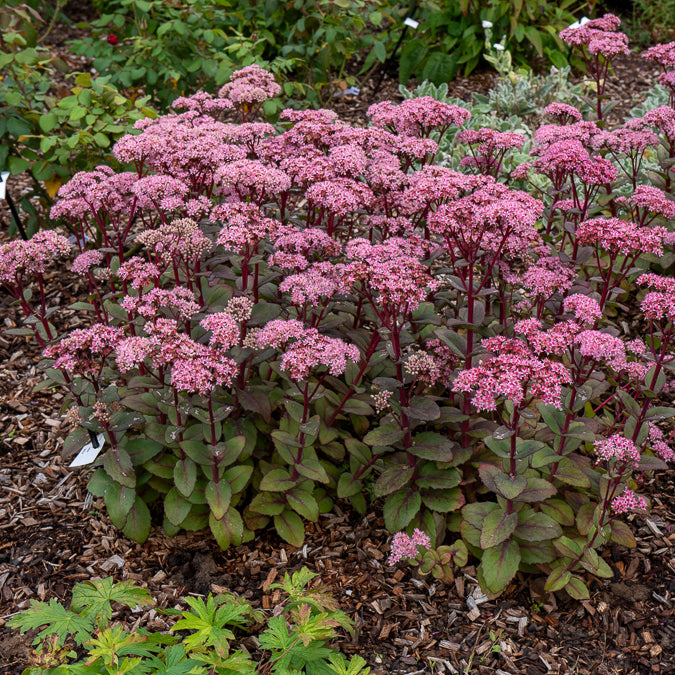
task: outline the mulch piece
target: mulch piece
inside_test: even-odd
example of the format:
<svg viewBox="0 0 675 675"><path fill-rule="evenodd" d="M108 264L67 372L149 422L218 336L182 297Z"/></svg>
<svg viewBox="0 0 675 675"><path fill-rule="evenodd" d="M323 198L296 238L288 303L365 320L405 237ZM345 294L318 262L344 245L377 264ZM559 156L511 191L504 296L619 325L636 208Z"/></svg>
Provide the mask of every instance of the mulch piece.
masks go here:
<svg viewBox="0 0 675 675"><path fill-rule="evenodd" d="M60 451L69 430L61 409L66 396L56 389L32 392L41 379L39 350L27 338L7 335L0 328L0 675L15 675L28 665L31 639L7 628L6 620L29 605L31 599L69 601L73 585L82 580L113 575L117 580L132 579L149 589L161 607L185 606L181 597L233 590L270 615L280 598L269 586L277 577L305 566L316 572L358 627L354 639L347 635L338 644L345 653L363 655L375 675L442 673L518 674L575 673L582 675L675 673L675 511L671 498L675 490L672 473L657 473L641 490L651 498L651 512L628 517L639 541L636 548L608 547L602 554L616 575L610 580L589 579L592 599L582 603L544 592L542 579L520 576L500 598L490 601L481 593L473 566L462 568L452 584L439 583L406 567L386 566L389 537L377 512L361 519L338 501L333 513L306 527L306 543L300 550L285 543L271 531L261 532L252 543L222 552L208 532L168 537L157 527L143 546L127 539L108 521L102 499L92 499L86 490L87 472L69 468ZM657 73L634 54L619 61L608 93L621 103L612 113L618 121L632 108ZM367 107L378 100L401 100L396 79L388 74L376 92L377 72L355 97L336 97L330 104L345 121L365 125ZM86 295L85 288L65 271L56 270L48 280L49 304L64 307ZM450 93L467 101L473 91L487 92L494 84L495 73L481 72L451 82ZM116 618L158 631L168 628L161 614L147 610ZM20 313L7 296L0 296L0 327L20 326ZM56 28L53 37L56 49L78 29ZM77 2L78 20L86 20L87 2ZM10 217L2 204L0 230L5 232ZM69 327L87 320L69 312ZM242 635L242 644L252 651L256 642Z"/></svg>

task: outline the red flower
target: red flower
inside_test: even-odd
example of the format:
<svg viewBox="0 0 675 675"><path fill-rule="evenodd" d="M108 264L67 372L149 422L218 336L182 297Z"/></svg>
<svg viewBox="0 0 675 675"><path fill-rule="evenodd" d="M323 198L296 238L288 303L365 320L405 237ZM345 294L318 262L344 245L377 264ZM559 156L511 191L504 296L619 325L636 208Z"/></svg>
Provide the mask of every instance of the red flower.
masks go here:
<svg viewBox="0 0 675 675"><path fill-rule="evenodd" d="M110 34L107 36L107 40L110 45L115 45L119 43L118 37L114 34Z"/></svg>

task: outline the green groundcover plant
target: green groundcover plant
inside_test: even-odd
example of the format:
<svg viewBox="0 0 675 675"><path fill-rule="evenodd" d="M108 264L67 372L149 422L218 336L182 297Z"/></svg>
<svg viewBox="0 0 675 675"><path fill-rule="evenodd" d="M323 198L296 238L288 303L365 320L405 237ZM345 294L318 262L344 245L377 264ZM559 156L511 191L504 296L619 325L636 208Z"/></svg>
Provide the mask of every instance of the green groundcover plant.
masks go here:
<svg viewBox="0 0 675 675"><path fill-rule="evenodd" d="M232 2L228 0L183 0L179 2L160 0L99 0L93 4L102 13L91 25L93 35L72 41L71 50L92 59L94 67L100 72L110 73L113 84L121 88L142 87L160 107L165 108L176 98L199 87L211 92L224 84L236 68L256 63L285 79L284 88L287 95L295 94L316 104L321 97L330 96L339 81L344 81L351 61L365 62L366 69L385 60L392 39L391 30L396 21L396 4L379 0L307 0L252 2ZM268 112L275 107L274 101L269 101Z"/></svg>
<svg viewBox="0 0 675 675"><path fill-rule="evenodd" d="M34 197L44 210L48 210L59 187L78 171L89 169L101 162L112 160L111 148L115 141L127 133L135 121L146 116L154 116L156 112L147 106L148 97L141 97L131 100L124 96L112 85L109 77L93 77L88 73L74 73L68 76L68 85L57 88L54 83L56 74L62 77L72 68L68 63L37 44L36 25L43 21L38 13L26 5L12 2L0 8L0 170L7 170L13 175L27 173L32 181L32 189L20 201L28 233L38 230L43 221Z"/></svg>
<svg viewBox="0 0 675 675"><path fill-rule="evenodd" d="M77 175L61 189L51 215L79 233L72 270L89 286L89 298L72 306L91 323L58 337L43 290L46 266L71 254L71 245L53 230L0 248L0 280L27 314L25 328L43 345L48 385L68 388L70 415L80 425L65 441L65 454L74 455L94 434L105 439L88 488L105 502L111 521L137 542L148 538L153 521L170 533L210 529L220 547L241 544L269 525L291 545L303 545L305 521L316 521L340 499L362 514L375 503L391 533L421 531L429 545L421 569L448 579L454 566L476 558L480 583L491 597L503 593L518 573L545 574L546 588L588 598L587 575L613 576L602 552L605 544L636 545L623 514L648 508L639 491L649 473L673 460L671 392L675 299L671 187L675 140L672 101L609 132L568 104L553 102L544 110L552 121L537 128L528 160L507 171L509 155L522 147L523 135L489 128L462 128L471 116L465 108L426 97L373 105L368 128L352 128L329 110L283 111L276 127L257 118L266 99L279 95L279 85L263 69L248 65L214 96L204 92L175 100L176 113L140 121L113 149L125 172L105 166ZM626 46L614 16L608 15L562 36L602 64ZM439 142L456 127L455 143L466 150L459 171L435 164ZM663 85L672 88L675 44L655 46L644 55L664 66ZM223 110L236 113L240 123L221 122ZM627 322L627 302L636 317L634 330ZM596 111L606 104L600 87Z"/></svg>
<svg viewBox="0 0 675 675"><path fill-rule="evenodd" d="M284 597L269 620L247 601L230 593L214 596L185 598L188 610L155 610L161 614L178 618L166 633L154 632L140 627L130 631L125 624L113 620L113 612L123 607L133 609L155 606L155 601L147 590L134 585L132 581L115 582L110 578L77 583L73 589L72 600L68 609L54 599L48 603L32 600L31 607L9 621L9 625L22 631L41 628L34 640L33 665L23 670L23 675L78 675L140 673L151 675L251 675L255 674L302 675L367 675L370 671L361 657L355 655L348 663L340 652L327 643L337 636L337 628L353 631L353 624L337 603L322 587L308 586L316 575L304 568L269 587L281 591ZM255 632L261 655L256 661L246 650L232 648L237 637L235 632Z"/></svg>

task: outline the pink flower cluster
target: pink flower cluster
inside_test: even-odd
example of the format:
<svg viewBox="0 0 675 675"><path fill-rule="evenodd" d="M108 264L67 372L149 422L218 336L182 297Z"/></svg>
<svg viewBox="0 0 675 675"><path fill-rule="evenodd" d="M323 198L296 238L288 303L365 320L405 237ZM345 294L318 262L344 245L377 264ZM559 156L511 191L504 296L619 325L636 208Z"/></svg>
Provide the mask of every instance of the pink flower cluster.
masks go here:
<svg viewBox="0 0 675 675"><path fill-rule="evenodd" d="M582 120L582 114L578 109L571 105L558 102L553 102L544 108L544 113L556 118L558 122L558 124L563 125Z"/></svg>
<svg viewBox="0 0 675 675"><path fill-rule="evenodd" d="M470 119L471 115L469 111L459 106L445 103L428 96L405 100L396 106L390 100L371 105L367 113L375 126L387 128L400 134L418 137L426 137L434 130L442 133L451 126L460 126Z"/></svg>
<svg viewBox="0 0 675 675"><path fill-rule="evenodd" d="M652 320L660 320L675 321L675 279L671 277L662 277L652 273L641 275L638 279L639 284L648 286L652 290L646 294L641 304L641 307L645 315Z"/></svg>
<svg viewBox="0 0 675 675"><path fill-rule="evenodd" d="M598 457L598 462L604 460L608 462L614 460L623 463L630 463L637 467L641 457L640 451L632 441L620 435L616 434L609 438L595 441L594 446L595 453Z"/></svg>
<svg viewBox="0 0 675 675"><path fill-rule="evenodd" d="M169 315L181 320L187 320L200 311L200 306L196 301L194 293L187 288L178 286L172 289L154 288L142 296L125 296L119 303L121 307L131 314L138 314L147 320L159 315L160 309L164 309Z"/></svg>
<svg viewBox="0 0 675 675"><path fill-rule="evenodd" d="M419 552L418 547L429 549L431 541L428 535L422 531L416 528L413 533L412 537L403 532L399 532L394 535L391 543L390 554L388 560L388 565L394 565L403 559L415 559Z"/></svg>
<svg viewBox="0 0 675 675"><path fill-rule="evenodd" d="M616 497L611 504L612 509L618 514L639 510L643 511L647 509L647 503L644 497L635 495L631 489L625 488L622 494Z"/></svg>
<svg viewBox="0 0 675 675"><path fill-rule="evenodd" d="M218 96L229 101L239 107L245 106L256 107L268 99L281 94L281 88L274 79L273 75L256 64L252 64L233 73L230 78L230 82L224 85L218 92Z"/></svg>
<svg viewBox="0 0 675 675"><path fill-rule="evenodd" d="M396 314L412 311L425 300L430 290L437 288L439 282L431 276L427 267L419 261L423 256L424 246L413 241L393 237L380 244L373 244L362 238L353 239L346 245L346 253L354 262L344 267L344 277L346 282L351 284L362 282L366 284L366 292L381 306Z"/></svg>
<svg viewBox="0 0 675 675"><path fill-rule="evenodd" d="M479 410L496 410L498 399L504 397L518 408L530 398L540 398L546 403L560 407L561 403L562 385L571 381L570 371L562 364L546 358L537 358L526 344L519 340L499 337L483 340L483 346L496 355L485 360L479 365L459 373L453 384L453 392L474 392L471 403Z"/></svg>
<svg viewBox="0 0 675 675"><path fill-rule="evenodd" d="M260 349L270 346L284 351L281 357L281 369L289 372L292 379L299 381L307 378L311 369L322 365L327 367L330 374L335 376L344 373L348 361L358 362L360 355L358 348L354 345L350 345L338 338L331 338L320 334L317 329L305 327L301 321L280 319L269 322L259 331L250 335L252 343Z"/></svg>
<svg viewBox="0 0 675 675"><path fill-rule="evenodd" d="M53 231L48 230L37 232L29 241L15 240L0 246L0 282L9 285L15 284L19 278L25 275L43 274L49 265L59 258L68 256L71 252L71 246L67 239Z"/></svg>
<svg viewBox="0 0 675 675"><path fill-rule="evenodd" d="M53 367L81 375L96 375L100 370L108 357L123 338L123 329L99 324L95 324L89 328L73 330L64 338L57 343L46 347L42 354L47 358L54 358L55 362Z"/></svg>
<svg viewBox="0 0 675 675"><path fill-rule="evenodd" d="M605 14L603 17L589 21L578 27L566 29L560 32L560 36L569 46L585 46L591 54L600 54L609 57L619 54L629 54L628 37L623 33L617 30L621 22L619 18L612 14Z"/></svg>
<svg viewBox="0 0 675 675"><path fill-rule="evenodd" d="M641 253L651 253L662 256L663 251L663 242L668 233L664 226L642 227L635 223L616 218L596 218L580 222L576 233L579 243L597 246L615 255L620 254L626 256Z"/></svg>
<svg viewBox="0 0 675 675"><path fill-rule="evenodd" d="M593 325L602 318L602 311L598 302L593 298L589 296L581 294L574 294L567 297L563 302L563 310L566 312L574 313L575 318L582 323Z"/></svg>

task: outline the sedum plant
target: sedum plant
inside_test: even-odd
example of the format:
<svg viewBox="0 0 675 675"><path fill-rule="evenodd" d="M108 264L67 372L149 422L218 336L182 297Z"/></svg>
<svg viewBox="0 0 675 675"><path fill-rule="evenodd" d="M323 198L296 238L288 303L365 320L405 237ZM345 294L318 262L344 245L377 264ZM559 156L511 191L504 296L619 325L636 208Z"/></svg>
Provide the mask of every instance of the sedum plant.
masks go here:
<svg viewBox="0 0 675 675"><path fill-rule="evenodd" d="M309 674L367 675L370 671L361 657L355 656L349 661L327 642L337 636L336 629L340 627L352 631L352 623L324 588L307 586L316 575L303 568L270 587L281 590L284 597L269 620L245 600L231 593L215 596L185 598L188 610L156 610L161 614L178 617L167 633L161 633L139 628L129 631L125 624L112 621L114 607L136 608L142 606L155 607L155 601L146 589L137 587L130 581L115 583L111 577L74 585L71 604L68 609L53 599L48 603L32 600L30 608L13 617L7 624L22 631L41 628L33 643L32 665L23 671L23 675L100 674L144 673L150 675L173 673L244 675L275 673L280 675ZM256 663L247 651L233 648L237 638L235 631L250 631L256 627L261 656Z"/></svg>
<svg viewBox="0 0 675 675"><path fill-rule="evenodd" d="M47 376L68 389L81 426L65 441L66 454L77 453L92 432L106 438L88 488L104 500L112 522L138 542L147 539L154 519L169 533L209 528L220 546L238 545L269 525L291 545L302 545L305 526L343 499L361 514L377 501L389 532L420 530L429 540L429 552L419 559L422 571L448 579L455 565L475 557L481 586L495 597L520 573L544 573L548 589L588 598L587 573L606 579L613 573L602 555L605 544L636 545L623 514L648 507L639 493L646 475L672 461L669 393L673 367L673 251L671 183L673 108L664 105L609 132L564 102L547 105L548 122L534 132L529 160L504 170L521 140L512 132L466 128L470 111L426 96L370 107L370 127L355 129L327 111L283 111L277 128L256 117L279 87L268 73L249 65L215 95L201 93L175 101L178 113L137 123L138 134L122 137L113 150L127 172L104 167L78 175L61 189L51 215L79 232L72 269L89 288L88 301L75 307L90 314L91 324L56 339L41 277L52 258L68 253L60 235L34 243L13 242L0 248L0 279L28 314L27 329L43 342ZM440 142L459 127L455 141L465 154L459 170L434 164ZM638 337L624 323L625 303L631 301L643 327ZM241 123L219 121L226 109ZM645 156L659 169L646 171Z"/></svg>

